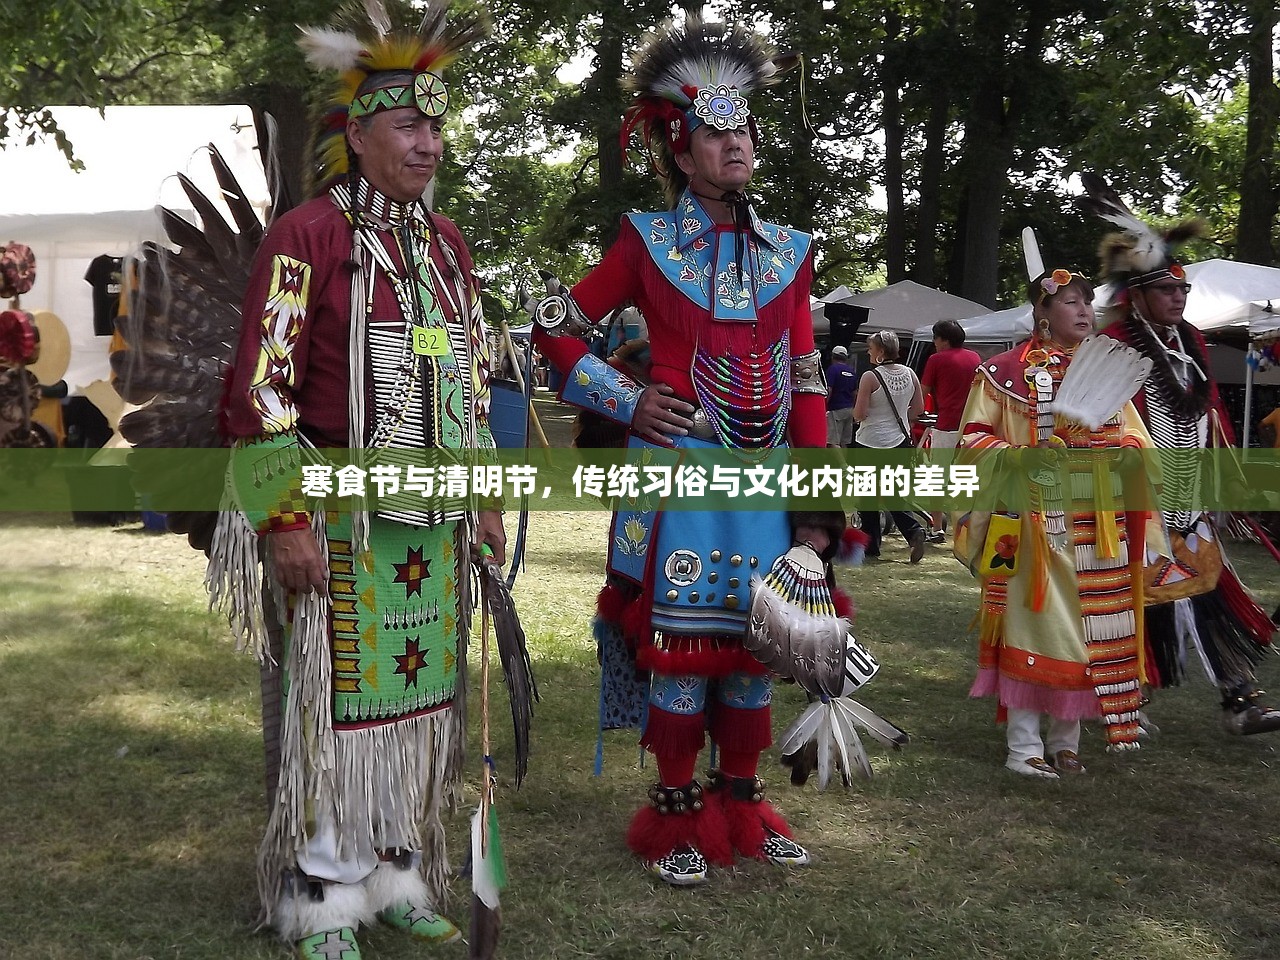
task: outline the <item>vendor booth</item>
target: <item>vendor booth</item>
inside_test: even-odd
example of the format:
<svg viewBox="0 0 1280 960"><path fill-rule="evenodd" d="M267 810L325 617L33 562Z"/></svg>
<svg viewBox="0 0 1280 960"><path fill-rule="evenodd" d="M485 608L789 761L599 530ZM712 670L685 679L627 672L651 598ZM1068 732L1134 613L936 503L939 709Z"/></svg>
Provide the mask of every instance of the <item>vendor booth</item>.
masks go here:
<svg viewBox="0 0 1280 960"><path fill-rule="evenodd" d="M50 138L28 145L16 141L0 151L0 181L7 185L0 193L0 244L13 240L29 246L36 256L37 274L34 286L23 298L24 309L51 312L61 320L70 342L70 358L64 377L72 396L80 395L91 382L109 377L107 350L119 304L123 260L144 241L165 238L155 207L160 204L194 221L195 216L175 174L181 170L211 197L218 193L205 153L209 142L216 145L257 208L266 210L268 194L251 109L245 105L232 106L113 106L101 111L87 107L51 107L51 113L69 140L81 170L75 170Z"/></svg>

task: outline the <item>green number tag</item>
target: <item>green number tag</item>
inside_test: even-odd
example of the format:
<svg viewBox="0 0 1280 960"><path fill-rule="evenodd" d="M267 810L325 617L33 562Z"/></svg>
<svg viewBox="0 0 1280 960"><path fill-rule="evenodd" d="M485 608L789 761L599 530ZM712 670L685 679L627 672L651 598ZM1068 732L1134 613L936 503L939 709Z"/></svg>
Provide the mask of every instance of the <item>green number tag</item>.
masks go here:
<svg viewBox="0 0 1280 960"><path fill-rule="evenodd" d="M423 356L441 357L450 354L450 347L445 331L441 329L415 327L413 331L413 350L416 355Z"/></svg>

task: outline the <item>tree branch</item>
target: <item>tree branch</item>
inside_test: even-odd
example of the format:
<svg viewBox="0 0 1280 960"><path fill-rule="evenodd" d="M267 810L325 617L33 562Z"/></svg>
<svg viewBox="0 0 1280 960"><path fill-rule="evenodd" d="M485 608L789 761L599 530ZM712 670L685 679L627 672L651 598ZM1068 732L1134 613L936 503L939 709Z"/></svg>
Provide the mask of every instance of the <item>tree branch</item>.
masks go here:
<svg viewBox="0 0 1280 960"><path fill-rule="evenodd" d="M128 72L118 75L99 75L99 79L105 84L120 83L134 79L143 69L159 59L172 56L183 56L179 52L175 51L162 50L145 58L133 66Z"/></svg>

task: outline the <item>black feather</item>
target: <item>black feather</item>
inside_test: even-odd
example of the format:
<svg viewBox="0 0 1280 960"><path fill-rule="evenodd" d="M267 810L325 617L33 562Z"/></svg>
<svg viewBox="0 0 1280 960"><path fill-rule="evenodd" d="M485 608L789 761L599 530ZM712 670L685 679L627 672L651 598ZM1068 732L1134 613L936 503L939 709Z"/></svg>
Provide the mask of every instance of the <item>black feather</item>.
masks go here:
<svg viewBox="0 0 1280 960"><path fill-rule="evenodd" d="M527 771L533 702L540 700L524 633L501 568L494 562L487 560L480 564L481 588L483 599L492 617L499 655L511 705L515 743L515 785L519 787Z"/></svg>
<svg viewBox="0 0 1280 960"><path fill-rule="evenodd" d="M225 445L219 431L218 409L241 324L240 309L252 262L265 234L263 223L223 157L211 144L208 158L231 218L229 222L213 199L180 172L179 180L201 223L194 225L168 208L160 211L163 224L175 251L153 243L144 244L138 259L139 283L119 328L127 346L110 357L118 392L128 403L147 405L121 418L120 433L137 448L207 448ZM192 546L208 552L217 516L214 511L168 513L168 525L173 532L186 533ZM200 494L216 504L221 486L220 477L196 478L148 474L134 479L145 488L191 491L200 480ZM274 182L271 211L277 216L291 208L291 200ZM264 153L271 155L273 123L268 119Z"/></svg>

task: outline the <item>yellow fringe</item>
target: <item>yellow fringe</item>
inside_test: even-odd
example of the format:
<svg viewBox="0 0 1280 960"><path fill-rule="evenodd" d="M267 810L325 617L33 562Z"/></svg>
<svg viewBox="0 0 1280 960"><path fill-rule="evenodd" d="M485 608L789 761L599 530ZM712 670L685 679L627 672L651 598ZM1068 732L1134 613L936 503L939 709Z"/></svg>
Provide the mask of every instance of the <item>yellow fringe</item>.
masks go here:
<svg viewBox="0 0 1280 960"><path fill-rule="evenodd" d="M1105 464L1099 459L1095 459L1093 466L1093 487L1097 509L1095 514L1096 524L1096 553L1100 559L1116 559L1119 554L1119 536L1114 507L1114 498L1111 492L1111 478Z"/></svg>

